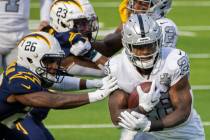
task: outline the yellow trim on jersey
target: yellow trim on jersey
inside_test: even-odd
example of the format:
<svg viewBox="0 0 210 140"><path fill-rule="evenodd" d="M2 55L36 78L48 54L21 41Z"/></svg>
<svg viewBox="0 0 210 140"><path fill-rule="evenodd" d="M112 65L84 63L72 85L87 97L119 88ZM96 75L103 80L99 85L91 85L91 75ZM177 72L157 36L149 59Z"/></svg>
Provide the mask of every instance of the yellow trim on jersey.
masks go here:
<svg viewBox="0 0 210 140"><path fill-rule="evenodd" d="M129 1L127 0L123 0L120 4L118 8L119 14L120 14L121 22L123 23L127 22L129 15L129 13L127 7Z"/></svg>
<svg viewBox="0 0 210 140"><path fill-rule="evenodd" d="M15 71L15 68L9 68L11 69L7 69L6 72L6 76Z"/></svg>
<svg viewBox="0 0 210 140"><path fill-rule="evenodd" d="M70 34L69 41L72 42L72 41L75 37L77 35L81 33L77 33L71 32L68 34Z"/></svg>
<svg viewBox="0 0 210 140"><path fill-rule="evenodd" d="M54 35L55 31L53 28L50 28L48 32L49 34Z"/></svg>
<svg viewBox="0 0 210 140"><path fill-rule="evenodd" d="M20 128L18 124L16 124L17 131L18 129L20 132Z"/></svg>
<svg viewBox="0 0 210 140"><path fill-rule="evenodd" d="M6 72L6 76L15 71L16 61L13 62L7 67Z"/></svg>
<svg viewBox="0 0 210 140"><path fill-rule="evenodd" d="M41 83L40 79L35 76L35 75L30 72L18 72L18 73L10 77L9 80L10 82L13 78L14 79L18 78L32 81L34 83L39 83L37 84L41 85Z"/></svg>
<svg viewBox="0 0 210 140"><path fill-rule="evenodd" d="M23 134L28 135L28 131L18 122L16 125L17 128L20 128L17 130L19 130L23 132Z"/></svg>

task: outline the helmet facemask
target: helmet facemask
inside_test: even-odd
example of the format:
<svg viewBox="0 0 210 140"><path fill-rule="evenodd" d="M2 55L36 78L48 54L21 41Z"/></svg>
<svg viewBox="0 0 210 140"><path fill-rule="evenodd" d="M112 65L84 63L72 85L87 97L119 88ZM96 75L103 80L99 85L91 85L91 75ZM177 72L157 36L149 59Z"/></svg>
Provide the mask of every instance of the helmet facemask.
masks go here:
<svg viewBox="0 0 210 140"><path fill-rule="evenodd" d="M172 0L129 0L128 6L127 7L131 12L132 13L146 13L155 18L156 19L158 19L166 15L170 10L172 2Z"/></svg>
<svg viewBox="0 0 210 140"><path fill-rule="evenodd" d="M131 12L132 13L138 14L139 13L148 13L150 8L153 6L151 0L129 0L128 6L127 7Z"/></svg>
<svg viewBox="0 0 210 140"><path fill-rule="evenodd" d="M122 34L122 43L125 48L126 52L126 54L131 62L136 66L142 69L149 69L153 67L157 61L158 56L160 49L162 45L162 34L160 26L157 23L154 19L146 14L132 14L129 18L127 22L124 24Z"/></svg>
<svg viewBox="0 0 210 140"><path fill-rule="evenodd" d="M64 54L46 54L40 59L40 63L41 67L37 67L35 70L36 74L37 74L45 81L51 83L61 83L64 77L65 76L61 76L61 72L62 74L64 71L64 70L61 66L61 62L64 57Z"/></svg>
<svg viewBox="0 0 210 140"><path fill-rule="evenodd" d="M88 41L94 42L96 39L99 27L98 25L98 21L97 17L90 17L88 18L75 19L74 22L74 29L83 35L83 36L88 38L90 40Z"/></svg>
<svg viewBox="0 0 210 140"><path fill-rule="evenodd" d="M136 66L142 69L149 69L153 67L158 57L159 52L160 48L160 40L157 41L152 43L139 45L137 44L129 44L127 43L123 45L126 46L126 53L129 57L129 58L135 66Z"/></svg>

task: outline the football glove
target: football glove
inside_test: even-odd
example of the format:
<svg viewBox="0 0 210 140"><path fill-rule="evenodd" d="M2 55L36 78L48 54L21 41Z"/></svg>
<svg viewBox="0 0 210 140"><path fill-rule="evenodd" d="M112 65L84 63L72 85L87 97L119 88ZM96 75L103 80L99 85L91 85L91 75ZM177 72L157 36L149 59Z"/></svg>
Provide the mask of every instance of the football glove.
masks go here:
<svg viewBox="0 0 210 140"><path fill-rule="evenodd" d="M86 54L91 48L91 45L87 38L83 37L80 33L76 33L72 32L70 34L69 40L72 46L70 48L70 52L76 56L82 56Z"/></svg>
<svg viewBox="0 0 210 140"><path fill-rule="evenodd" d="M102 100L110 94L117 89L118 89L117 80L115 77L112 77L110 75L106 76L106 77L102 79L103 86L99 89L93 92L89 92L88 94L89 98L89 101L90 103Z"/></svg>
<svg viewBox="0 0 210 140"><path fill-rule="evenodd" d="M145 115L138 113L134 111L133 111L130 113L126 111L122 112L121 113L119 119L120 117L120 122L118 123L119 125L120 126L127 129L135 131L148 132L150 129L151 125L151 121L149 120L148 119Z"/></svg>
<svg viewBox="0 0 210 140"><path fill-rule="evenodd" d="M139 96L139 106L140 106L147 112L151 111L154 107L159 101L160 95L160 90L158 89L156 89L155 79L154 81L153 79L152 83L149 93L144 93L144 90L143 92L140 86L137 86L137 92Z"/></svg>

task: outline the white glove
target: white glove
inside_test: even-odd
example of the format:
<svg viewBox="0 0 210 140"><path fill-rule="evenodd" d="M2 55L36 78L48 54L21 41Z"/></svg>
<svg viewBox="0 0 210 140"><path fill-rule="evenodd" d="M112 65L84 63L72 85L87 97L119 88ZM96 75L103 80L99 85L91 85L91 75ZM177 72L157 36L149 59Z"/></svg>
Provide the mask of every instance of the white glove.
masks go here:
<svg viewBox="0 0 210 140"><path fill-rule="evenodd" d="M98 101L103 99L113 92L115 90L119 88L117 84L117 79L115 77L111 77L110 75L102 79L103 85L102 87L94 92L92 92L88 93L90 103Z"/></svg>
<svg viewBox="0 0 210 140"><path fill-rule="evenodd" d="M140 106L147 112L151 111L154 107L159 101L160 95L160 90L158 89L156 89L155 79L154 81L153 79L152 83L149 93L144 93L144 90L143 92L140 86L137 86L137 92L139 96L139 106Z"/></svg>
<svg viewBox="0 0 210 140"><path fill-rule="evenodd" d="M133 111L130 113L126 111L122 112L121 112L120 116L119 119L120 117L120 122L118 123L119 125L120 126L127 129L135 131L137 130L143 132L148 132L150 129L151 125L151 121L149 120L148 119L145 115L138 113L134 111Z"/></svg>
<svg viewBox="0 0 210 140"><path fill-rule="evenodd" d="M91 45L89 41L87 39L85 42L81 41L77 41L79 42L73 44L70 49L70 52L76 56L82 56L86 54L91 48Z"/></svg>

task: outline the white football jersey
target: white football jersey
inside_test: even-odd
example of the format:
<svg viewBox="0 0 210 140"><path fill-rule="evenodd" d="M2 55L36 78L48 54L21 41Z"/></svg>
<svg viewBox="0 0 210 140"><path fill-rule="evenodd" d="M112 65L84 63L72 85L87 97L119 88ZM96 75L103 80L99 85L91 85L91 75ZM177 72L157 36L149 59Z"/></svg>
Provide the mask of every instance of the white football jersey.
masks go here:
<svg viewBox="0 0 210 140"><path fill-rule="evenodd" d="M0 0L0 28L1 26L0 31L7 32L11 32L20 31L24 29L28 29L28 23L30 12L30 0ZM49 9L52 0L40 0L40 14L41 20L49 20Z"/></svg>
<svg viewBox="0 0 210 140"><path fill-rule="evenodd" d="M178 49L167 47L162 47L161 52L160 59L158 59L150 76L143 76L138 72L136 68L128 58L124 49L121 54L115 56L108 61L107 66L108 68L106 69L109 73L117 78L119 87L126 92L131 93L136 87L138 85L143 82L148 81L156 80L156 85L160 90L161 96L160 101L152 111L147 116L152 120L156 120L162 118L173 111L173 109L170 101L168 92L170 87L177 83L182 77L189 74L189 65L188 58L185 52ZM186 136L192 138L192 132L194 137L200 135L198 136L204 135L204 131L202 127L200 119L195 110L192 108L191 114L187 121L182 124L178 126L179 128L176 133L174 131L177 127L172 128L166 131L152 132L156 137L156 134L162 136L163 139L167 137L164 136L171 136L173 139L174 135L173 134L178 135L178 134ZM181 127L184 131L178 131ZM196 135L194 132L196 131ZM189 131L190 132L184 132Z"/></svg>
<svg viewBox="0 0 210 140"><path fill-rule="evenodd" d="M24 29L28 27L28 22L30 7L30 0L1 0L0 3L0 27L1 25L0 31L18 31Z"/></svg>
<svg viewBox="0 0 210 140"><path fill-rule="evenodd" d="M162 19L157 19L156 21L161 28L162 29L163 39L163 47L169 47L176 48L176 46L178 35L178 30L176 24L171 20L167 18L160 18Z"/></svg>

